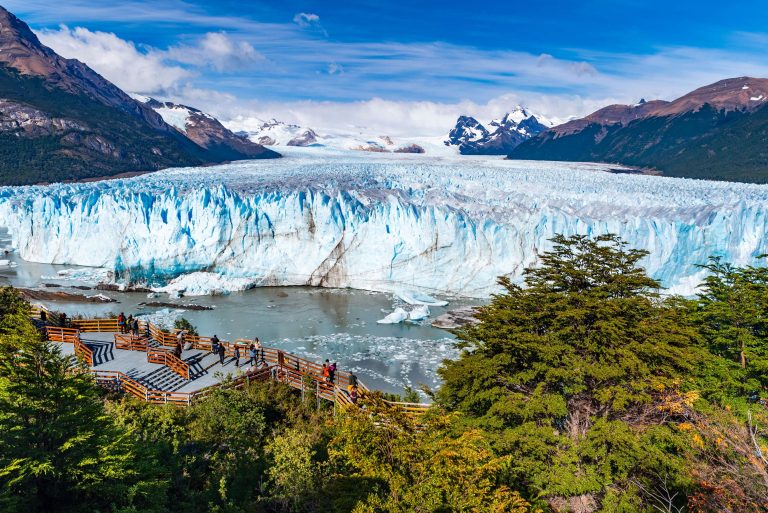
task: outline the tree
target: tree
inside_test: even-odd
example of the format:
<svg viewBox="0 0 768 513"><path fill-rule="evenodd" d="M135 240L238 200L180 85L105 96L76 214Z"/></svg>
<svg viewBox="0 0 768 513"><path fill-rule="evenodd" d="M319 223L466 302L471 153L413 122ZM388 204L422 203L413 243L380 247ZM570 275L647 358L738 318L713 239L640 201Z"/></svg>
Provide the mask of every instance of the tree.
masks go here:
<svg viewBox="0 0 768 513"><path fill-rule="evenodd" d="M711 258L709 263L702 267L709 272L698 298L698 319L701 331L713 353L733 362L737 362L744 371L737 381L743 381L743 392L757 394L768 385L768 268L750 266L739 268L723 262L718 258Z"/></svg>
<svg viewBox="0 0 768 513"><path fill-rule="evenodd" d="M678 441L664 432L647 428L657 422L654 405L660 390L676 385L681 375L702 359L696 344L696 332L680 308L659 298L659 286L637 263L648 253L630 249L618 238L609 234L592 239L585 236L555 236L553 250L540 256L541 265L524 271L525 288L500 278L506 293L498 295L479 314L480 323L457 332L464 350L458 361L445 361L439 372L445 382L436 397L443 406L466 415L468 425L488 430L498 453L512 456L511 480L524 486L530 498L541 497L555 510L594 511L601 509L643 509L644 500L637 483L648 483L656 473L678 474L681 462L673 458Z"/></svg>
<svg viewBox="0 0 768 513"><path fill-rule="evenodd" d="M347 411L340 421L338 433L331 446L330 457L346 462L348 473L369 487L367 497L354 508L355 513L385 513L469 511L522 513L529 510L529 505L517 493L499 483L499 479L510 463L509 458L494 456L487 441L477 429L452 435L453 418L436 412L430 415L426 424L419 428L412 418L374 397L363 400L366 410L354 408Z"/></svg>
<svg viewBox="0 0 768 513"><path fill-rule="evenodd" d="M9 331L13 333L16 351L0 353L0 505L4 511L53 512L104 511L131 506L154 512L159 506L156 498L163 498L164 484L148 471L153 466L138 459L129 433L119 430L105 413L98 391L90 375L73 366L71 358L62 355L56 347L42 340L38 334L30 338L19 338L19 334L34 332L29 318L18 318L16 300L5 291L0 309L5 332L0 337L5 347Z"/></svg>

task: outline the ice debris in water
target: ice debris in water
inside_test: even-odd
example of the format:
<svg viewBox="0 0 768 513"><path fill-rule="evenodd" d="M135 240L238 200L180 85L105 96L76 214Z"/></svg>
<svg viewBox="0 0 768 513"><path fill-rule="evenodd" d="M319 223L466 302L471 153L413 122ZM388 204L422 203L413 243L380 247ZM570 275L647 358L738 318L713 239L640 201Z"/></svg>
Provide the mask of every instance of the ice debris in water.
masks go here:
<svg viewBox="0 0 768 513"><path fill-rule="evenodd" d="M408 319L408 312L401 308L396 308L394 311L382 319L377 321L378 324L396 324Z"/></svg>
<svg viewBox="0 0 768 513"><path fill-rule="evenodd" d="M418 305L413 309L409 312L408 317L409 320L416 321L422 320L428 318L430 315L430 311L428 305Z"/></svg>
<svg viewBox="0 0 768 513"><path fill-rule="evenodd" d="M208 167L166 170L127 179L98 182L0 188L0 224L7 228L20 257L30 262L104 267L129 284L163 286L182 275L204 271L214 285L199 287L200 293L231 290L224 277L257 286L302 285L394 292L404 288L441 295L452 294L485 298L500 289L496 279L503 274L518 282L525 268L537 262L537 253L550 249L554 234L618 234L632 247L650 251L641 264L672 293L692 293L705 272L697 266L714 254L735 265L757 264L759 255L768 253L768 186L609 173L610 165L519 161L476 158L420 158L288 149L283 159L241 162Z"/></svg>
<svg viewBox="0 0 768 513"><path fill-rule="evenodd" d="M396 297L411 305L441 306L446 306L449 302L438 300L426 294L411 290L400 290L395 293Z"/></svg>
<svg viewBox="0 0 768 513"><path fill-rule="evenodd" d="M448 338L431 340L338 333L333 335L317 336L285 340L270 344L282 347L303 357L317 361L323 361L327 358L338 362L340 370L353 372L369 386L401 392L405 386L416 387L423 383L433 388L438 387L440 383L437 371L443 360L458 358L459 350L455 348L455 340Z"/></svg>

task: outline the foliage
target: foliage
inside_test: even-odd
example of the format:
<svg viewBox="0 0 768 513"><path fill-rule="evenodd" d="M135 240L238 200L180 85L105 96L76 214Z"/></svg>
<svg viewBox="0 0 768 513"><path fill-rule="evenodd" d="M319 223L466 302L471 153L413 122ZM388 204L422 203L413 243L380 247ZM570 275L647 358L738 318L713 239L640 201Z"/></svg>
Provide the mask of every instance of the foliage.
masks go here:
<svg viewBox="0 0 768 513"><path fill-rule="evenodd" d="M154 476L150 465L141 459L133 449L129 433L117 430L111 418L106 415L91 375L72 369L72 361L38 336L24 337L35 330L30 321L18 319L19 302L8 289L2 291L1 324L16 323L9 345L7 327L2 336L3 347L15 347L13 352L4 352L0 358L0 505L4 511L54 512L97 511L131 506L146 511L156 511L156 499L164 494L165 483Z"/></svg>
<svg viewBox="0 0 768 513"><path fill-rule="evenodd" d="M743 370L738 379L743 393L757 395L768 386L768 268L747 266L741 269L723 262L718 258L713 258L703 268L710 272L703 282L703 289L698 298L697 319L709 348L713 353L739 365Z"/></svg>
<svg viewBox="0 0 768 513"><path fill-rule="evenodd" d="M479 315L481 323L457 333L465 350L457 361L445 362L440 372L445 382L436 397L446 408L464 413L466 425L485 429L499 455L511 456L514 462L509 473L510 484L521 486L527 496L556 511L646 511L657 506L654 492L663 489L671 490L667 508L683 508L695 481L683 458L692 443L674 427L686 419L682 411L665 409L670 390L680 390L683 395L714 372L700 370L712 366L727 375L732 369L704 349L690 304L676 298L662 300L657 293L658 285L637 265L646 252L627 249L615 236L594 237L554 237L554 250L541 255L541 266L525 270L525 288L501 278L507 293L497 296ZM691 397L698 401L700 393L690 390Z"/></svg>
<svg viewBox="0 0 768 513"><path fill-rule="evenodd" d="M179 330L183 330L187 332L187 334L195 336L199 335L197 329L190 321L183 317L175 320L174 323L174 329Z"/></svg>
<svg viewBox="0 0 768 513"><path fill-rule="evenodd" d="M509 458L494 456L487 442L479 431L466 431L457 436L451 435L452 417L435 413L423 429L418 429L413 420L403 413L374 398L365 400L366 410L352 410L341 421L338 433L332 444L331 456L348 462L354 477L378 481L381 485L355 508L354 512L431 512L454 511L487 511L524 512L529 510L527 504L517 493L498 483L499 477L509 465Z"/></svg>

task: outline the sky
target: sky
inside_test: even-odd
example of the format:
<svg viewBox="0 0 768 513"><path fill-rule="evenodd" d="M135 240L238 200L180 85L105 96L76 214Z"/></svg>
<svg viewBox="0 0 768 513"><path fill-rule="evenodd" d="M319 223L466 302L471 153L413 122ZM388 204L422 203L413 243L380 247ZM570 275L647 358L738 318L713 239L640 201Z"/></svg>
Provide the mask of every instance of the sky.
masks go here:
<svg viewBox="0 0 768 513"><path fill-rule="evenodd" d="M610 103L632 103L644 99L672 99L696 88L723 78L746 75L768 77L768 10L763 2L666 1L598 0L532 2L489 0L472 2L448 0L333 1L125 0L111 5L100 0L6 0L2 5L28 23L44 43L65 57L81 60L125 90L192 105L245 127L271 117L321 130L375 132L379 134L437 136L447 132L461 113L476 116L482 122L501 116L519 104L555 122L586 114Z"/></svg>

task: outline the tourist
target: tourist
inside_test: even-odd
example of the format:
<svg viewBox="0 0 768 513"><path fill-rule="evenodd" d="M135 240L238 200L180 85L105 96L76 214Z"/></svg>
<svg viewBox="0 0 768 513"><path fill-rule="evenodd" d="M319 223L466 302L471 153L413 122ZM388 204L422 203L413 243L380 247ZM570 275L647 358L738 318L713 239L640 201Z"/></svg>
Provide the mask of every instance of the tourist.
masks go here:
<svg viewBox="0 0 768 513"><path fill-rule="evenodd" d="M59 318L61 327L64 328L67 326L67 317L66 313L62 312Z"/></svg>
<svg viewBox="0 0 768 513"><path fill-rule="evenodd" d="M327 360L323 363L322 370L322 376L324 381L327 382L329 381L329 369L328 360Z"/></svg>
<svg viewBox="0 0 768 513"><path fill-rule="evenodd" d="M184 343L185 334L187 333L183 329L178 331L176 336L177 340L177 344L179 347L183 347Z"/></svg>
<svg viewBox="0 0 768 513"><path fill-rule="evenodd" d="M254 359L254 365L261 365L262 363L266 363L264 357L264 351L259 338L255 336L253 345L255 350Z"/></svg>
<svg viewBox="0 0 768 513"><path fill-rule="evenodd" d="M252 343L249 348L249 362L248 362L250 367L254 367L256 364L257 354L256 345Z"/></svg>
<svg viewBox="0 0 768 513"><path fill-rule="evenodd" d="M350 400L353 404L357 404L358 398L358 389L356 385L350 385L349 384L348 393Z"/></svg>
<svg viewBox="0 0 768 513"><path fill-rule="evenodd" d="M220 341L216 334L214 334L214 335L211 339L211 352L214 354L218 354L218 350L220 342Z"/></svg>
<svg viewBox="0 0 768 513"><path fill-rule="evenodd" d="M121 312L118 316L117 320L120 333L124 334L125 332L125 317L123 312Z"/></svg>
<svg viewBox="0 0 768 513"><path fill-rule="evenodd" d="M333 364L329 365L328 370L329 378L329 382L334 383L337 364L335 361Z"/></svg>
<svg viewBox="0 0 768 513"><path fill-rule="evenodd" d="M236 367L239 367L239 362L241 355L239 345L236 344L234 350L234 355L235 363Z"/></svg>
<svg viewBox="0 0 768 513"><path fill-rule="evenodd" d="M133 322L132 331L134 335L138 337L140 333L140 329L139 322L138 318L134 318Z"/></svg>
<svg viewBox="0 0 768 513"><path fill-rule="evenodd" d="M358 384L358 379L356 375L352 374L350 374L349 379L350 386L355 386L355 388Z"/></svg>
<svg viewBox="0 0 768 513"><path fill-rule="evenodd" d="M218 353L220 361L221 364L224 365L225 359L226 348L225 348L224 344L219 344L218 347Z"/></svg>
<svg viewBox="0 0 768 513"><path fill-rule="evenodd" d="M41 309L40 312L40 320L44 323L48 322L47 321L47 313L45 309Z"/></svg>
<svg viewBox="0 0 768 513"><path fill-rule="evenodd" d="M182 352L182 346L180 342L178 341L177 340L173 353L177 358L181 358Z"/></svg>

